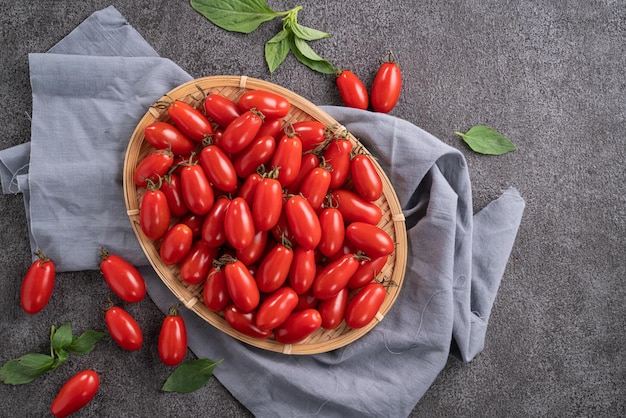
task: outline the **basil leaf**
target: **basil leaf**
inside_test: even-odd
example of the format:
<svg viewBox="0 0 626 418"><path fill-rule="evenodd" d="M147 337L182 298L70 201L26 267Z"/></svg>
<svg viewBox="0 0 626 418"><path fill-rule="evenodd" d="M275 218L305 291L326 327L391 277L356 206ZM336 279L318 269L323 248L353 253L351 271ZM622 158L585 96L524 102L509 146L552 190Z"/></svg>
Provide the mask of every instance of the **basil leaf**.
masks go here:
<svg viewBox="0 0 626 418"><path fill-rule="evenodd" d="M458 135L468 144L472 150L478 153L490 155L501 155L517 149L515 145L506 137L490 127L483 125L478 125L473 127L465 133L455 132Z"/></svg>
<svg viewBox="0 0 626 418"><path fill-rule="evenodd" d="M270 8L264 0L190 0L190 4L194 9L216 25L226 30L234 32L249 33L257 29L260 24L264 23L284 14L277 12Z"/></svg>
<svg viewBox="0 0 626 418"><path fill-rule="evenodd" d="M27 354L9 361L0 368L0 381L6 384L16 385L28 383L52 369L54 361L52 356L44 354Z"/></svg>
<svg viewBox="0 0 626 418"><path fill-rule="evenodd" d="M95 347L96 343L100 341L105 335L105 333L92 330L85 330L81 335L77 337L73 337L72 343L68 347L67 345L67 350L73 354L78 355L82 355L90 353Z"/></svg>
<svg viewBox="0 0 626 418"><path fill-rule="evenodd" d="M283 29L265 44L265 56L270 72L273 72L285 59L289 51L289 32L287 29Z"/></svg>
<svg viewBox="0 0 626 418"><path fill-rule="evenodd" d="M335 67L329 62L321 57L310 47L306 41L295 36L292 36L290 46L291 50L298 61L315 71L327 74L335 74Z"/></svg>
<svg viewBox="0 0 626 418"><path fill-rule="evenodd" d="M68 322L55 330L53 325L51 335L51 351L55 352L60 349L65 348L71 344L73 339L72 330L71 324Z"/></svg>
<svg viewBox="0 0 626 418"><path fill-rule="evenodd" d="M295 36L303 40L312 41L330 37L331 34L301 25L296 22L295 24L291 24L290 27L293 32Z"/></svg>
<svg viewBox="0 0 626 418"><path fill-rule="evenodd" d="M223 361L214 362L209 359L198 359L184 362L173 371L162 387L162 391L170 392L187 393L192 392L205 386L212 375L214 368Z"/></svg>

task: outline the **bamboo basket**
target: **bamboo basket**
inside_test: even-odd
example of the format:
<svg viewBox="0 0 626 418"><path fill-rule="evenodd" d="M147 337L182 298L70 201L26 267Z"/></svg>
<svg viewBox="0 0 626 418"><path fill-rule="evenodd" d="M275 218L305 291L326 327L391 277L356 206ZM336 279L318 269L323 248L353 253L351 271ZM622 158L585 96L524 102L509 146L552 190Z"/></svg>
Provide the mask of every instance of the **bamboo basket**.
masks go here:
<svg viewBox="0 0 626 418"><path fill-rule="evenodd" d="M405 272L407 255L407 242L405 222L397 196L388 178L378 163L373 160L383 182L383 195L376 203L382 209L383 217L378 226L388 233L396 245L396 250L390 256L380 275L395 284L387 287L387 295L374 320L363 328L351 329L344 323L332 330L320 329L298 344L282 344L272 338L260 339L249 337L231 328L221 314L209 310L203 303L203 284L189 285L181 280L178 265L169 266L162 262L159 255L159 243L151 241L143 233L139 224L139 208L145 189L134 186L133 173L136 166L153 148L144 139L144 131L146 126L156 121L168 121L167 111L150 107L139 122L130 139L125 156L123 182L125 202L132 227L142 248L151 264L161 279L183 305L213 326L236 339L256 347L286 354L313 354L331 351L351 343L363 336L380 322L396 300L401 289ZM291 110L283 120L285 124L306 120L318 120L333 131L346 133L353 146L363 147L363 153L370 154L361 143L332 117L309 101L287 89L272 83L244 76L211 76L193 80L174 88L159 100L168 101L178 99L197 106L203 97L198 87L202 88L206 94L218 93L236 102L244 91L252 89L262 89L282 95L291 102Z"/></svg>

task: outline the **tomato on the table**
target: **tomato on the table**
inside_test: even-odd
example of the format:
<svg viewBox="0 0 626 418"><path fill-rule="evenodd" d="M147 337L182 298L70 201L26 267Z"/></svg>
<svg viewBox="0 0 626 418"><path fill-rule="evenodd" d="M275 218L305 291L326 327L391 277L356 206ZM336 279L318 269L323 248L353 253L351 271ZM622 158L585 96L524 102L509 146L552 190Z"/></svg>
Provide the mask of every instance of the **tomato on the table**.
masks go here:
<svg viewBox="0 0 626 418"><path fill-rule="evenodd" d="M50 411L55 417L66 417L85 407L95 396L100 386L100 379L97 371L89 370L81 370L64 383L51 404Z"/></svg>
<svg viewBox="0 0 626 418"><path fill-rule="evenodd" d="M345 69L340 71L336 79L336 84L343 102L345 106L364 110L368 108L369 102L369 97L367 89L364 84L356 74L350 70Z"/></svg>
<svg viewBox="0 0 626 418"><path fill-rule="evenodd" d="M48 303L52 295L54 288L56 267L53 261L45 255L43 251L39 250L34 253L37 257L37 260L33 261L25 274L21 285L20 294L20 304L23 310L31 315L40 312Z"/></svg>
<svg viewBox="0 0 626 418"><path fill-rule="evenodd" d="M101 272L109 288L122 300L129 303L135 303L141 301L144 297L146 293L146 286L144 278L135 266L119 255L109 253L105 248L101 248L100 253L101 260L99 266Z"/></svg>
<svg viewBox="0 0 626 418"><path fill-rule="evenodd" d="M125 310L121 307L117 306L113 306L106 310L105 316L105 320L109 333L115 342L122 348L129 351L135 351L142 347L143 339L143 334L139 325L135 319Z"/></svg>
<svg viewBox="0 0 626 418"><path fill-rule="evenodd" d="M372 108L377 112L387 113L393 109L397 103L401 92L402 82L402 76L400 67L395 61L391 52L389 52L389 57L388 61L383 63L379 68L374 79L371 90L371 100Z"/></svg>
<svg viewBox="0 0 626 418"><path fill-rule="evenodd" d="M176 307L173 307L163 321L160 329L157 346L157 350L160 358L163 363L168 366L177 366L184 360L187 349L187 335L186 326L183 317L180 316Z"/></svg>

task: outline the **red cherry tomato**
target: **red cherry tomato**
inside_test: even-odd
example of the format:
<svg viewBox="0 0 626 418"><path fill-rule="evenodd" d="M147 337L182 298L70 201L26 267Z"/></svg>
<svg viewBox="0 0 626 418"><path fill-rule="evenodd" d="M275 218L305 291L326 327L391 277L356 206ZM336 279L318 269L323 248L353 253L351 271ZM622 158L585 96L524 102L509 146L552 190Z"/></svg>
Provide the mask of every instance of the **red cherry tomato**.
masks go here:
<svg viewBox="0 0 626 418"><path fill-rule="evenodd" d="M228 291L224 271L221 267L213 266L207 276L203 291L203 300L208 309L215 312L222 311L231 301Z"/></svg>
<svg viewBox="0 0 626 418"><path fill-rule="evenodd" d="M332 261L321 269L318 273L313 284L313 294L320 300L328 299L334 296L341 290L346 287L351 277L356 271L359 265L359 259L352 254L346 254L336 260Z"/></svg>
<svg viewBox="0 0 626 418"><path fill-rule="evenodd" d="M55 279L55 273L56 269L53 261L46 257L43 251L36 251L35 255L39 258L33 262L25 274L21 287L20 294L20 303L22 308L26 313L33 314L40 312L46 306L50 299L53 292Z"/></svg>
<svg viewBox="0 0 626 418"><path fill-rule="evenodd" d="M173 125L167 122L157 121L148 125L144 130L144 136L146 141L151 145L158 150L164 150L168 149L175 155L188 155L194 150L196 143L181 132Z"/></svg>
<svg viewBox="0 0 626 418"><path fill-rule="evenodd" d="M320 160L318 156L313 153L307 152L302 154L301 160L300 169L296 177L286 189L289 193L294 194L298 194L300 186L305 177L309 174L312 170L320 165Z"/></svg>
<svg viewBox="0 0 626 418"><path fill-rule="evenodd" d="M171 215L166 196L163 191L149 187L142 197L141 201L139 217L140 227L147 238L153 241L159 240L166 232L170 225L171 219Z"/></svg>
<svg viewBox="0 0 626 418"><path fill-rule="evenodd" d="M362 287L371 282L379 275L388 260L388 255L371 259L366 258L361 261L357 270L351 278L347 285L349 289L354 289Z"/></svg>
<svg viewBox="0 0 626 418"><path fill-rule="evenodd" d="M225 196L220 196L216 201L204 219L201 236L203 241L207 243L209 246L217 248L224 244L226 241L226 237L224 225L225 225L225 218L226 212L232 200Z"/></svg>
<svg viewBox="0 0 626 418"><path fill-rule="evenodd" d="M225 128L236 118L241 115L241 113L235 102L234 102L226 97L219 94L211 93L206 96L203 101L203 107L207 116L218 124L221 128Z"/></svg>
<svg viewBox="0 0 626 418"><path fill-rule="evenodd" d="M245 248L252 243L255 233L255 227L251 211L246 201L242 197L237 197L232 200L227 209L224 220L224 230L227 241L235 250Z"/></svg>
<svg viewBox="0 0 626 418"><path fill-rule="evenodd" d="M181 262L180 267L180 274L183 281L188 284L198 284L205 280L214 260L218 254L218 249L210 246L203 240L198 240L193 245Z"/></svg>
<svg viewBox="0 0 626 418"><path fill-rule="evenodd" d="M255 321L255 316L253 312L244 312L242 311L234 305L229 305L224 312L224 317L227 322L234 330L251 337L263 339L267 338L272 334L272 330L262 330L257 327Z"/></svg>
<svg viewBox="0 0 626 418"><path fill-rule="evenodd" d="M251 265L259 261L264 254L266 249L266 245L268 236L268 231L262 231L260 230L255 233L253 240L246 248L236 250L236 257L240 260L247 265Z"/></svg>
<svg viewBox="0 0 626 418"><path fill-rule="evenodd" d="M283 196L281 183L276 178L268 177L264 177L257 186L255 191L252 208L252 213L255 225L257 230L270 231L278 222L283 206Z"/></svg>
<svg viewBox="0 0 626 418"><path fill-rule="evenodd" d="M200 215L206 215L214 204L215 194L213 189L204 171L200 165L196 164L189 164L182 168L181 175L181 188L184 201L187 207L194 213Z"/></svg>
<svg viewBox="0 0 626 418"><path fill-rule="evenodd" d="M265 117L269 119L280 118L285 117L288 113L290 109L290 102L284 97L272 92L256 89L258 90L250 90L244 93L238 100L237 105L243 111L248 111L254 108L262 112Z"/></svg>
<svg viewBox="0 0 626 418"><path fill-rule="evenodd" d="M355 189L360 196L369 201L374 201L381 197L383 192L383 185L382 180L372 161L368 155L360 154L352 157L350 168L351 175Z"/></svg>
<svg viewBox="0 0 626 418"><path fill-rule="evenodd" d="M328 193L331 181L331 172L324 166L313 168L303 180L300 186L300 194L306 198L311 206L316 211L320 209Z"/></svg>
<svg viewBox="0 0 626 418"><path fill-rule="evenodd" d="M210 122L200 111L189 104L178 100L175 100L168 108L168 115L180 131L196 142L200 142L213 134L213 129Z"/></svg>
<svg viewBox="0 0 626 418"><path fill-rule="evenodd" d="M262 302L257 311L256 316L256 324L259 329L266 330L270 330L282 324L294 310L298 302L298 295L291 287L282 287L270 295Z"/></svg>
<svg viewBox="0 0 626 418"><path fill-rule="evenodd" d="M377 112L387 113L393 109L397 103L400 95L402 84L402 79L400 67L394 60L390 51L389 53L389 60L381 65L378 70L373 82L371 92L371 98L372 108Z"/></svg>
<svg viewBox="0 0 626 418"><path fill-rule="evenodd" d="M311 151L323 143L326 139L326 127L321 122L313 120L308 121L301 121L293 123L292 126L293 131L301 140L303 152Z"/></svg>
<svg viewBox="0 0 626 418"><path fill-rule="evenodd" d="M237 187L238 180L236 171L230 159L222 149L215 145L208 145L203 148L200 153L199 160L200 165L203 169L209 181L218 189L225 192L233 192Z"/></svg>
<svg viewBox="0 0 626 418"><path fill-rule="evenodd" d="M367 88L356 74L349 70L342 70L336 78L336 84L343 102L345 106L364 110L368 108L369 100Z"/></svg>
<svg viewBox="0 0 626 418"><path fill-rule="evenodd" d="M240 260L234 260L224 266L224 273L226 278L226 282L229 295L234 304L243 312L249 312L255 309L258 305L260 301L260 293L256 283L255 279L245 265Z"/></svg>
<svg viewBox="0 0 626 418"><path fill-rule="evenodd" d="M347 305L349 289L347 288L342 288L334 297L320 301L317 308L322 318L322 328L327 329L335 329L340 325L344 318L345 310Z"/></svg>
<svg viewBox="0 0 626 418"><path fill-rule="evenodd" d="M342 214L337 208L324 208L319 216L319 219L321 231L321 238L318 247L322 254L327 257L331 257L338 253L342 248L344 242L345 232L345 226Z"/></svg>
<svg viewBox="0 0 626 418"><path fill-rule="evenodd" d="M180 176L175 173L168 173L163 179L160 190L162 190L166 197L170 211L171 216L178 218L186 215L189 211L183 200Z"/></svg>
<svg viewBox="0 0 626 418"><path fill-rule="evenodd" d="M302 311L308 309L316 309L318 304L319 304L319 300L314 296L312 290L309 290L304 293L298 295L298 303L296 307L293 312Z"/></svg>
<svg viewBox="0 0 626 418"><path fill-rule="evenodd" d="M287 221L288 221L289 229L295 238L295 240L298 244L306 249L314 249L320 241L321 237L321 229L318 216L307 200L300 195L294 195L287 200L284 208Z"/></svg>
<svg viewBox="0 0 626 418"><path fill-rule="evenodd" d="M394 243L391 237L383 230L375 225L363 222L353 222L347 226L345 234L347 239L353 244L356 249L364 252L367 257L374 258L380 257L391 254L394 250Z"/></svg>
<svg viewBox="0 0 626 418"><path fill-rule="evenodd" d="M315 250L311 249L306 249L299 246L293 250L293 258L288 278L289 280L289 285L300 295L308 291L311 287L315 278L317 269L315 257Z"/></svg>
<svg viewBox="0 0 626 418"><path fill-rule="evenodd" d="M278 243L264 256L259 265L256 275L256 281L258 288L261 292L268 293L275 291L284 284L288 276L293 259L293 252L291 248L280 243Z"/></svg>
<svg viewBox="0 0 626 418"><path fill-rule="evenodd" d="M346 324L351 328L356 329L361 328L367 325L374 319L386 297L386 290L379 282L373 282L368 284L364 287L351 299L346 308L345 317Z"/></svg>
<svg viewBox="0 0 626 418"><path fill-rule="evenodd" d="M331 178L330 189L337 189L343 187L349 176L350 172L350 154L352 150L352 143L346 139L336 139L329 143L323 155L324 156L324 160L331 168Z"/></svg>
<svg viewBox="0 0 626 418"><path fill-rule="evenodd" d="M125 310L120 307L115 306L108 309L105 314L105 321L110 334L114 341L122 348L126 350L133 351L138 350L141 346L143 342L143 335L140 327L136 320Z"/></svg>
<svg viewBox="0 0 626 418"><path fill-rule="evenodd" d="M226 152L235 154L240 152L244 149L256 138L263 123L263 115L256 110L248 110L229 124L225 129L220 140L220 147L226 151Z"/></svg>
<svg viewBox="0 0 626 418"><path fill-rule="evenodd" d="M262 179L262 176L256 173L254 173L247 176L242 185L238 191L238 196L243 198L247 202L249 207L253 207L254 196L256 188Z"/></svg>
<svg viewBox="0 0 626 418"><path fill-rule="evenodd" d="M245 178L256 172L259 166L270 161L276 149L276 141L272 136L267 135L263 136L258 136L243 150L237 155L233 164L237 174L240 178Z"/></svg>
<svg viewBox="0 0 626 418"><path fill-rule="evenodd" d="M133 265L123 258L114 254L110 254L106 249L102 248L100 253L101 259L99 267L108 286L119 298L128 303L133 303L141 301L144 297L146 293L146 286L144 278L138 270Z"/></svg>
<svg viewBox="0 0 626 418"><path fill-rule="evenodd" d="M315 309L306 309L301 311L292 312L286 320L281 325L274 329L274 336L277 341L283 344L293 344L301 342L311 335L321 327L322 320L319 312Z"/></svg>
<svg viewBox="0 0 626 418"><path fill-rule="evenodd" d="M172 308L162 323L159 334L157 347L159 356L162 362L168 366L177 366L184 360L187 350L187 333L185 323L183 318L179 316L176 308Z"/></svg>
<svg viewBox="0 0 626 418"><path fill-rule="evenodd" d="M155 183L157 183L161 177L165 176L169 169L172 167L174 159L173 155L170 151L164 150L152 152L142 159L137 165L134 172L133 177L135 185L139 187L146 187L148 181Z"/></svg>
<svg viewBox="0 0 626 418"><path fill-rule="evenodd" d="M296 178L301 167L302 151L302 145L300 139L296 136L283 135L277 144L276 150L271 160L270 164L271 170L278 169L278 179L283 187L289 186Z"/></svg>
<svg viewBox="0 0 626 418"><path fill-rule="evenodd" d="M183 260L185 256L189 253L193 243L193 234L190 228L184 224L180 223L172 226L164 236L159 249L159 254L162 260L165 264L172 265L176 264Z"/></svg>
<svg viewBox="0 0 626 418"><path fill-rule="evenodd" d="M351 223L357 221L368 223L375 225L382 219L382 211L379 206L360 197L357 193L344 189L339 189L331 192L333 201L337 202L337 207L341 212L346 223Z"/></svg>
<svg viewBox="0 0 626 418"><path fill-rule="evenodd" d="M263 124L256 137L271 136L275 141L281 132L282 124L282 119L275 118L277 119L266 119Z"/></svg>
<svg viewBox="0 0 626 418"><path fill-rule="evenodd" d="M53 401L50 408L51 413L56 417L66 417L74 413L87 405L95 396L99 388L100 382L98 374L92 370L82 370L73 376L63 385Z"/></svg>
<svg viewBox="0 0 626 418"><path fill-rule="evenodd" d="M206 215L199 215L192 213L188 213L185 217L180 220L180 222L190 227L191 228L194 239L201 237L202 232L202 228Z"/></svg>

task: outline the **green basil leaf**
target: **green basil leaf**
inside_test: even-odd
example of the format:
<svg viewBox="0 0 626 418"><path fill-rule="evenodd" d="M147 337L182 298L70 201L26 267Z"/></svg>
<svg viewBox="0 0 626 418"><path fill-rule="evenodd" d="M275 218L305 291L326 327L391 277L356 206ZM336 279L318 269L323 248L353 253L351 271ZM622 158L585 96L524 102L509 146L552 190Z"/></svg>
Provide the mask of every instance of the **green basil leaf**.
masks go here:
<svg viewBox="0 0 626 418"><path fill-rule="evenodd" d="M90 353L95 347L96 343L100 341L105 335L105 333L92 330L85 330L81 335L77 337L73 337L72 343L66 349L73 354L82 355Z"/></svg>
<svg viewBox="0 0 626 418"><path fill-rule="evenodd" d="M330 37L331 34L308 27L296 23L289 25L295 36L303 40L312 41Z"/></svg>
<svg viewBox="0 0 626 418"><path fill-rule="evenodd" d="M59 368L62 364L66 362L69 357L69 353L64 349L58 349L54 351L55 357L53 364L49 370L53 371Z"/></svg>
<svg viewBox="0 0 626 418"><path fill-rule="evenodd" d="M478 125L473 127L465 133L455 132L458 135L465 141L472 150L478 153L490 155L501 155L517 149L515 145L506 137L490 127L483 125Z"/></svg>
<svg viewBox="0 0 626 418"><path fill-rule="evenodd" d="M264 23L284 14L277 12L270 8L264 0L190 0L190 4L194 9L216 25L226 30L234 32L249 33L257 29L260 24Z"/></svg>
<svg viewBox="0 0 626 418"><path fill-rule="evenodd" d="M298 61L315 71L326 74L335 74L335 67L329 62L321 57L310 47L306 41L295 36L290 36L291 42L290 47Z"/></svg>
<svg viewBox="0 0 626 418"><path fill-rule="evenodd" d="M270 72L274 72L285 59L289 51L289 32L287 29L283 29L265 44L265 56Z"/></svg>
<svg viewBox="0 0 626 418"><path fill-rule="evenodd" d="M28 383L52 369L54 361L52 356L44 354L27 354L9 361L0 368L0 381L6 384L16 385Z"/></svg>
<svg viewBox="0 0 626 418"><path fill-rule="evenodd" d="M65 348L71 344L73 339L72 330L71 324L69 322L56 329L52 328L51 339L51 348L53 352L56 352L57 350Z"/></svg>
<svg viewBox="0 0 626 418"><path fill-rule="evenodd" d="M214 362L209 359L198 359L184 362L172 372L162 387L162 391L170 392L187 393L192 392L205 386L212 375L214 368L223 361Z"/></svg>

